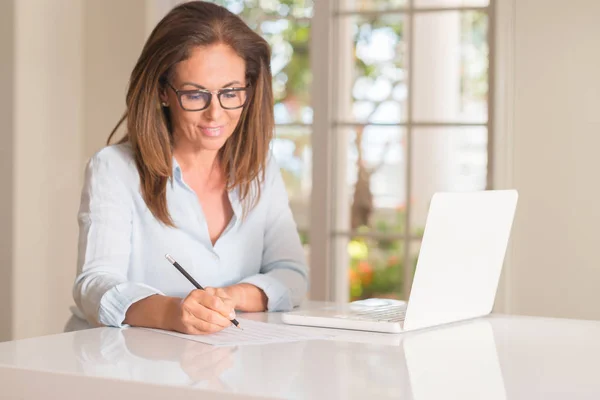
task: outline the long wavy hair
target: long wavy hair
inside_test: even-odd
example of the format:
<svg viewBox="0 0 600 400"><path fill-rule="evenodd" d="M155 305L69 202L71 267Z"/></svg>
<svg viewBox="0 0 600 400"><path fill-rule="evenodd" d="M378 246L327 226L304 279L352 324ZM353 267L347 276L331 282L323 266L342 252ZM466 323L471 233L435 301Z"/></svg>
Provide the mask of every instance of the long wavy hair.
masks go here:
<svg viewBox="0 0 600 400"><path fill-rule="evenodd" d="M228 179L226 190L238 189L245 215L260 199L260 184L264 179L266 161L274 128L273 99L270 64L271 51L266 41L252 30L238 17L221 6L201 1L194 1L181 4L171 10L158 24L151 33L131 74L126 97L126 111L107 139L107 146L121 124L126 120L126 134L118 143L130 142L140 179L140 188L144 201L154 216L167 226L175 226L168 211L166 193L167 183L172 177L173 132L168 109L161 107L159 96L166 82L172 75L176 64L187 59L195 47L222 44L230 46L246 63L246 78L252 88L238 124L232 135L219 151L218 161Z"/></svg>

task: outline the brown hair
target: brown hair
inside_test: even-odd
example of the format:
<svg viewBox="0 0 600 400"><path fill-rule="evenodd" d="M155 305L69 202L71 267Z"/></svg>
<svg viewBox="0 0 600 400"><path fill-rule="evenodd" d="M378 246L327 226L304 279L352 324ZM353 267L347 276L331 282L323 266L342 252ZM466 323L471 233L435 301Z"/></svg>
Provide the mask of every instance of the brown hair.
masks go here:
<svg viewBox="0 0 600 400"><path fill-rule="evenodd" d="M142 196L153 215L167 226L175 226L167 208L166 189L168 181L172 176L172 130L168 110L161 107L159 95L176 64L187 59L194 47L223 43L231 47L246 62L246 78L252 87L247 104L242 112L239 122L232 135L220 150L218 159L225 174L228 178L227 190L238 188L245 213L256 205L260 197L260 184L264 179L266 159L274 128L273 99L270 65L270 49L266 41L252 30L238 17L221 6L201 1L192 1L180 5L171 10L152 31L132 72L126 98L126 112L108 138L107 145L123 121L127 119L127 133L118 143L127 142L131 145L139 174Z"/></svg>

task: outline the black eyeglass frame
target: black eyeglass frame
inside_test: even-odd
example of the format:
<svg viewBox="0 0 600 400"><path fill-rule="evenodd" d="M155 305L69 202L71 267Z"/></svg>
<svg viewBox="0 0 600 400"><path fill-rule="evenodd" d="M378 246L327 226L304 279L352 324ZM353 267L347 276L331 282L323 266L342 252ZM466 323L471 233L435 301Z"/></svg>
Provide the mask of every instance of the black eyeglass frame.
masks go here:
<svg viewBox="0 0 600 400"><path fill-rule="evenodd" d="M175 93L178 99L179 104L181 108L185 111L193 112L202 111L206 109L210 106L213 97L213 93L216 93L220 105L223 109L230 110L235 110L244 107L247 103L250 96L250 91L251 85L249 82L246 86L242 87L225 88L214 91L210 91L205 89L182 90L178 90L167 80L166 83ZM199 92L208 94L208 99L205 106L203 108L195 109L188 109L183 106L182 96L187 95L193 94ZM246 91L246 97L243 104L239 106L235 107L227 107L223 106L223 102L221 100L221 95L227 93L236 92L240 91Z"/></svg>

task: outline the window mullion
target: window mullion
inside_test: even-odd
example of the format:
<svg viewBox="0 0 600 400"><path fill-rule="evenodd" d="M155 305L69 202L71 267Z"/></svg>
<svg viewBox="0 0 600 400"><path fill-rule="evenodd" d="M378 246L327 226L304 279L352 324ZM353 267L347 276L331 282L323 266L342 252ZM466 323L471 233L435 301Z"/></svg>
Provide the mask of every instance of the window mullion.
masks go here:
<svg viewBox="0 0 600 400"><path fill-rule="evenodd" d="M408 27L407 31L408 41L407 49L408 67L407 119L405 148L406 156L405 180L406 184L405 193L405 220L403 246L403 286L402 295L404 299L408 300L412 283L412 273L410 264L411 256L410 251L411 243L410 239L411 225L411 213L412 207L411 203L412 193L412 173L413 167L412 144L413 121L414 77L414 46L415 42L414 33L414 14L409 12L408 17ZM414 6L414 0L408 0L408 5L411 10Z"/></svg>
<svg viewBox="0 0 600 400"><path fill-rule="evenodd" d="M312 92L311 101L314 112L313 117L312 150L312 183L309 232L310 250L310 299L315 300L331 300L333 296L332 288L336 280L332 266L331 251L332 247L331 226L332 213L331 188L333 184L332 173L332 139L331 128L332 114L331 99L332 67L333 55L331 18L333 11L332 1L317 1L314 6L314 13L311 29L311 68L313 72Z"/></svg>

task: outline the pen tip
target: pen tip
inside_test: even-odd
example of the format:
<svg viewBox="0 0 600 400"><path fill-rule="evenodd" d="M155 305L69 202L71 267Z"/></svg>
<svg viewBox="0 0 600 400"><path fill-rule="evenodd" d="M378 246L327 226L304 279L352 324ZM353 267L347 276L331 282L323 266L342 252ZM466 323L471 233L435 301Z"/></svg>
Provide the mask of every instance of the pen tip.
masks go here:
<svg viewBox="0 0 600 400"><path fill-rule="evenodd" d="M170 256L171 255L167 253L166 255L165 253L165 257L170 263L174 264L175 260Z"/></svg>

